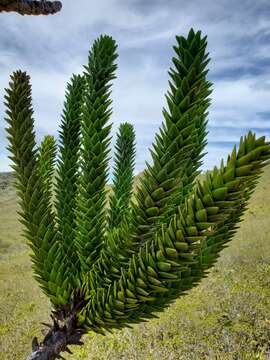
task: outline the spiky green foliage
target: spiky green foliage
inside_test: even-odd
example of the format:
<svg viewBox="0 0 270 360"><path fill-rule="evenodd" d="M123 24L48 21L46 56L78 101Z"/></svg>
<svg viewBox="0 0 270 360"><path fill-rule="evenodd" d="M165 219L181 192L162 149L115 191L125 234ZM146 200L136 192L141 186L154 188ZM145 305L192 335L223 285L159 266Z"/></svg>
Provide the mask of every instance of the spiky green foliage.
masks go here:
<svg viewBox="0 0 270 360"><path fill-rule="evenodd" d="M59 264L63 259L64 256L59 245L59 239L54 227L54 218L47 193L44 186L44 182L50 183L47 170L51 166L53 151L53 147L51 143L49 144L50 151L49 162L40 166L38 160L33 123L33 112L31 102L31 88L28 77L25 72L18 71L13 73L9 87L6 91L5 99L6 111L6 120L9 125L6 129L9 134L8 138L10 145L6 148L14 155L9 157L13 162L12 168L16 171L16 187L20 202L21 211L18 213L21 217L20 222L25 226L24 233L29 245L33 251L32 257L33 267L35 277L46 294L52 298L56 295L57 290L60 285L54 277L53 273L56 269L54 264ZM43 162L45 157L43 151L41 151L41 157ZM49 145L44 142L42 147Z"/></svg>
<svg viewBox="0 0 270 360"><path fill-rule="evenodd" d="M58 227L65 252L70 260L73 268L68 277L72 274L72 278L76 281L79 277L80 268L79 259L76 251L75 242L75 228L76 224L75 212L78 183L79 167L79 156L81 128L82 108L85 80L83 76L74 74L67 86L66 95L60 128L59 137L59 145L60 155L57 163L56 188L56 199L55 204L57 211L57 218Z"/></svg>
<svg viewBox="0 0 270 360"><path fill-rule="evenodd" d="M83 77L74 76L68 86L60 134L60 151L56 187L56 219L51 208L51 179L55 153L52 138L40 146L40 156L36 155L31 103L31 89L28 76L20 71L13 74L6 98L9 139L17 180L17 186L26 236L33 251L34 270L42 287L54 306L54 324L45 341L58 349L72 343L75 332L77 342L84 330L93 330L100 333L155 317L156 312L161 311L179 296L184 294L206 276L208 270L216 261L221 251L231 239L237 228L263 167L270 161L270 143L263 137L258 139L250 132L228 158L226 166L222 162L220 168L207 173L204 181L195 182L206 142L206 119L211 84L206 80L208 57L206 53L206 38L191 30L186 38L177 35L178 46L173 47L178 57L172 59L176 68L170 74L174 83L169 82L171 90L167 97L169 112L162 110L165 119L151 151L153 165L148 165L139 182L134 200L130 202L134 153L134 135L132 126L128 124L121 125L117 143L114 179L114 192L110 199L108 214L105 209L105 184L107 180L110 126L108 120L111 113L108 82L113 79L116 66L113 62L117 58L115 41L110 36L101 36L93 45ZM44 354L42 345L35 343L36 352ZM57 320L66 321L65 325L60 325ZM48 150L47 159L44 153L46 146ZM77 286L77 295L71 300Z"/></svg>
<svg viewBox="0 0 270 360"><path fill-rule="evenodd" d="M160 231L139 250L130 260L128 269L122 269L120 280L116 280L107 288L87 289L90 298L86 307L82 312L80 319L82 323L90 329L101 333L112 328L120 328L131 323L136 323L148 318L155 317L154 312L160 311L179 295L198 283L205 276L206 272L216 261L221 250L234 234L237 224L247 205L247 201L254 189L257 180L266 159L270 159L270 147L263 137L256 140L255 135L250 133L241 143L238 153L234 150L228 158L226 166L221 165L220 169L215 168L213 172L207 174L207 178L203 183L199 182L192 192L188 196L170 221L169 225L163 224Z"/></svg>
<svg viewBox="0 0 270 360"><path fill-rule="evenodd" d="M113 178L113 193L110 197L109 203L108 228L119 227L123 218L129 214L129 208L132 192L133 178L133 174L135 162L135 134L133 126L127 122L120 125L115 147L115 152Z"/></svg>
<svg viewBox="0 0 270 360"><path fill-rule="evenodd" d="M202 151L206 143L205 136L207 109L210 103L208 96L211 92L210 88L211 83L205 80L208 70L204 70L210 60L205 50L207 45L206 36L201 40L201 32L194 33L191 29L187 38L176 36L178 46L173 46L177 56L172 58L176 68L169 73L174 83L169 82L171 90L166 97L170 113L163 109L163 113L165 120L160 131L156 136L156 141L151 152L153 163L151 167L148 163L136 195L136 204L132 209L132 231L138 244L135 249L138 250L139 246L152 236L155 231L177 205L181 204L185 196L192 187L194 180L198 174L198 169L201 163Z"/></svg>
<svg viewBox="0 0 270 360"><path fill-rule="evenodd" d="M57 146L54 137L50 135L46 135L48 136L45 136L40 146L38 155L39 171L42 181L45 193L47 193L48 200L49 198L50 200L52 193L51 195L52 187L52 178L54 170L54 166L57 149Z"/></svg>
<svg viewBox="0 0 270 360"><path fill-rule="evenodd" d="M76 211L76 244L82 267L85 271L89 269L98 256L104 240L104 235L106 223L106 215L104 206L106 199L105 185L107 180L108 172L108 163L109 143L111 139L109 135L112 125L107 123L111 113L110 105L112 101L108 99L110 95L109 89L111 86L108 82L115 78L114 73L117 67L113 62L117 58L115 41L110 36L102 36L94 42L92 49L89 54L88 64L85 68L84 74L86 82L86 89L82 111L82 117L81 126L82 132L81 161L80 163L82 171L79 181L78 201Z"/></svg>
<svg viewBox="0 0 270 360"><path fill-rule="evenodd" d="M205 37L201 39L201 31L196 33L191 29L186 40L183 36L176 36L178 46L173 46L177 56L172 58L176 69L171 71L170 75L174 83L169 82L172 93L166 95L170 113L163 109L165 121L162 126L151 151L153 166L148 164L135 194L135 201L131 203L131 214L129 224L124 223L120 229L109 233L103 250L98 260L88 274L90 284L94 288L103 281L109 285L113 279L118 279L121 274L120 266L127 268L131 254L136 254L141 246L158 230L162 223L168 222L192 187L194 180L199 173L198 169L201 164L202 151L206 143L207 109L210 103L209 97L211 83L205 80L208 71L206 67L210 60L206 51L207 42Z"/></svg>

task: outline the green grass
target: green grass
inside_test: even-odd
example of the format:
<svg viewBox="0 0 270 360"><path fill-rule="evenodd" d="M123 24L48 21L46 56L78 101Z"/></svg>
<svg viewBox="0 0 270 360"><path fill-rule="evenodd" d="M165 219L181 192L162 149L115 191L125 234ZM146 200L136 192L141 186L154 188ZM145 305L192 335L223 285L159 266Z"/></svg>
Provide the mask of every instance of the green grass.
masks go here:
<svg viewBox="0 0 270 360"><path fill-rule="evenodd" d="M136 325L132 329L125 329L106 336L91 334L85 336L86 346L79 348L73 346L74 355L65 355L66 359L118 360L122 359L129 360L228 359L270 359L270 243L269 239L270 227L270 168L268 165L251 200L251 204L237 234L227 248L222 251L219 261L204 280L186 296L180 298L160 315L160 318ZM22 360L30 351L32 336L42 337L42 330L46 330L40 323L41 321L50 322L49 314L50 310L49 303L32 277L31 265L28 248L20 234L21 228L16 212L18 208L16 193L7 183L0 187L0 360ZM0 184L4 183L6 176L0 176Z"/></svg>

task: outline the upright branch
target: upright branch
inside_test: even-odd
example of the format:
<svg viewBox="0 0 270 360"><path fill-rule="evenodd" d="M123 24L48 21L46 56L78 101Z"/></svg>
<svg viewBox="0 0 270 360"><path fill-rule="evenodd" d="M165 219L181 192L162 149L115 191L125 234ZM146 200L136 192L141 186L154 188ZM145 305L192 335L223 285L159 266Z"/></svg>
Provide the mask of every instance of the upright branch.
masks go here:
<svg viewBox="0 0 270 360"><path fill-rule="evenodd" d="M31 93L30 77L24 72L16 71L11 76L11 81L5 95L6 115L6 120L9 126L6 130L9 134L8 138L9 142L8 150L13 154L9 158L15 163L11 166L15 171L17 193L20 199L20 204L21 210L19 213L20 217L19 221L24 225L23 231L29 245L33 252L31 256L32 260L35 277L45 293L51 300L54 304L58 303L56 299L57 294L63 285L57 282L56 276L61 270L58 265L60 261L64 262L65 257L59 241L59 235L55 227L55 221L49 196L46 190L47 186L50 182L51 171L47 172L48 166L44 165L46 160L42 148L49 144L43 144L39 155L36 147ZM50 155L49 159L50 169L52 160ZM51 154L53 157L54 149Z"/></svg>
<svg viewBox="0 0 270 360"><path fill-rule="evenodd" d="M101 285L110 284L110 276L104 276L104 271L107 273L120 273L120 267L115 268L112 264L116 264L121 265L121 260L125 263L130 254L126 235L128 232L131 212L130 207L132 192L134 164L135 152L135 135L133 125L126 123L120 125L115 147L113 181L113 190L109 200L109 206L107 222L107 233L99 256L92 266L90 271L87 273L88 279L88 284L91 288L95 288Z"/></svg>
<svg viewBox="0 0 270 360"><path fill-rule="evenodd" d="M38 157L38 161L39 173L42 180L44 191L47 195L49 203L52 196L52 186L54 170L55 159L57 150L57 146L54 137L50 135L44 136L44 138L39 148Z"/></svg>
<svg viewBox="0 0 270 360"><path fill-rule="evenodd" d="M104 241L105 228L106 224L106 211L105 207L106 199L106 194L105 185L108 177L109 145L111 139L109 136L112 124L107 124L112 111L109 107L112 101L109 98L110 94L109 89L111 86L109 82L116 77L114 74L117 67L113 62L118 56L116 52L117 46L112 38L106 35L104 35L94 42L92 49L89 54L88 63L85 67L85 92L84 101L82 109L80 161L81 173L79 180L78 200L76 210L76 236L75 240L83 271L89 270L99 255L101 249Z"/></svg>
<svg viewBox="0 0 270 360"><path fill-rule="evenodd" d="M81 132L82 110L83 101L85 86L85 80L83 76L74 74L67 85L66 95L60 128L59 135L59 157L57 162L55 199L55 205L57 213L57 221L58 229L61 235L61 240L65 253L70 260L70 264L72 271L66 272L67 282L75 282L74 287L79 286L80 263L75 244L75 235L76 219L75 210L78 193L79 162L80 140Z"/></svg>
<svg viewBox="0 0 270 360"><path fill-rule="evenodd" d="M171 91L166 96L170 112L163 110L165 121L160 129L160 133L156 135L156 140L151 151L153 165L146 164L147 168L144 172L135 195L137 202L132 205L132 220L131 231L134 235L135 249L147 241L166 219L170 219L175 210L182 202L193 186L194 180L198 174L198 169L201 164L202 151L206 144L206 123L207 109L210 103L209 96L212 91L210 88L212 84L206 80L206 67L210 60L206 51L207 42L206 37L202 38L200 30L196 33L191 29L186 40L183 36L176 36L177 44L174 48L177 56L172 59L176 69L169 73L174 83L169 82Z"/></svg>
<svg viewBox="0 0 270 360"><path fill-rule="evenodd" d="M209 96L211 92L211 83L206 80L207 71L206 67L210 60L206 51L207 42L206 37L202 38L200 30L196 33L191 29L186 40L183 36L176 36L177 46L173 46L177 56L172 58L175 68L170 74L174 83L169 82L172 93L166 95L170 112L163 110L165 121L162 126L151 151L153 165L147 164L147 168L140 179L135 194L136 201L131 201L131 214L129 224L124 224L119 230L109 233L107 243L111 246L106 246L94 269L88 275L90 285L95 287L100 281L110 285L112 279L117 279L121 276L120 266L127 268L132 254L136 254L141 245L146 243L160 227L162 223L169 222L173 214L177 212L177 206L181 204L194 185L194 180L199 173L198 169L201 164L202 152L206 144L207 109L210 103Z"/></svg>
<svg viewBox="0 0 270 360"><path fill-rule="evenodd" d="M0 0L0 12L16 12L22 15L47 15L54 14L60 11L62 7L62 3L60 1L32 0Z"/></svg>
<svg viewBox="0 0 270 360"><path fill-rule="evenodd" d="M127 123L122 123L119 128L119 132L117 136L115 148L114 163L112 194L109 201L108 227L110 229L114 227L120 227L121 223L125 217L129 215L130 211L130 203L132 192L133 178L133 174L135 162L135 134L133 126Z"/></svg>

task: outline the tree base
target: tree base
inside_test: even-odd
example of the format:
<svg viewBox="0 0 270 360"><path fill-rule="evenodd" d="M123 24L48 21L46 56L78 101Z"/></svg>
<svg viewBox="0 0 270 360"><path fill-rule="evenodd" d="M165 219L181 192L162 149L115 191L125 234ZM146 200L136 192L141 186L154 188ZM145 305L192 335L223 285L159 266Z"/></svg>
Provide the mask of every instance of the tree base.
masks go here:
<svg viewBox="0 0 270 360"><path fill-rule="evenodd" d="M42 323L42 324L50 328L43 341L39 344L36 336L32 341L32 354L25 360L46 360L65 359L60 354L64 352L72 353L68 347L68 345L81 345L85 344L81 340L82 335L87 333L87 330L78 324L77 314L84 306L86 304L82 290L77 290L74 295L70 304L63 306L58 310L52 312L51 317L53 321L53 325Z"/></svg>
<svg viewBox="0 0 270 360"><path fill-rule="evenodd" d="M81 345L85 344L81 340L81 336L86 333L85 329L81 328L76 328L71 332L67 331L67 327L63 327L58 329L54 325L49 331L45 337L42 343L39 344L36 337L32 340L32 354L26 360L46 360L65 359L61 354L63 352L67 352L72 354L71 350L68 347L68 345Z"/></svg>

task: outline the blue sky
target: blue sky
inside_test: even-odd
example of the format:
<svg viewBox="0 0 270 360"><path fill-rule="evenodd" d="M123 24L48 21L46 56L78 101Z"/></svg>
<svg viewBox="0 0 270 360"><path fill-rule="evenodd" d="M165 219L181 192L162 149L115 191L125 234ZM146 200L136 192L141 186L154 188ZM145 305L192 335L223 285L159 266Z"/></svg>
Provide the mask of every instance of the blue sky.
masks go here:
<svg viewBox="0 0 270 360"><path fill-rule="evenodd" d="M226 157L240 137L251 129L260 135L270 136L270 1L198 0L191 1L171 0L101 0L97 1L81 0L63 0L63 7L60 14L44 17L21 16L14 13L0 13L0 171L10 171L5 128L4 88L8 86L10 74L15 70L20 69L26 71L31 76L37 143L39 144L44 135L51 134L58 137L58 132L66 85L73 73L81 73L93 41L103 33L112 36L118 44L117 79L113 80L112 95L113 146L115 139L115 133L120 123L128 121L134 125L136 133L136 162L135 175L145 168L145 160L150 161L149 149L163 120L162 107L168 108L165 97L168 90L169 68L173 66L171 58L175 55L172 47L176 44L175 35L186 35L191 27L196 31L201 30L208 38L208 49L211 58L208 79L213 82L212 99L208 117L208 139L207 152L202 169L209 169L219 164L222 157Z"/></svg>

